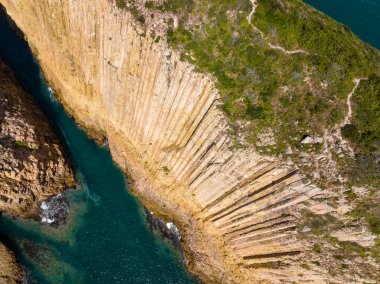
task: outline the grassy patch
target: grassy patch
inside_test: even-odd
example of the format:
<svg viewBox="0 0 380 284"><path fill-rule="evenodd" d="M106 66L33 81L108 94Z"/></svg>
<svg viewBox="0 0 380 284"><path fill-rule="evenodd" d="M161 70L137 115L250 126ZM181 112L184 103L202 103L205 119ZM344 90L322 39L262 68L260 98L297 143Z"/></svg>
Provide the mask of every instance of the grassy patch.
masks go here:
<svg viewBox="0 0 380 284"><path fill-rule="evenodd" d="M163 166L165 167L162 167L163 172L167 175L168 173L169 175L170 171L168 167L167 166Z"/></svg>
<svg viewBox="0 0 380 284"><path fill-rule="evenodd" d="M317 243L315 244L314 244L312 249L313 251L313 252L317 253L321 253L322 252L321 245Z"/></svg>
<svg viewBox="0 0 380 284"><path fill-rule="evenodd" d="M182 51L184 59L193 63L201 72L213 74L217 79L217 86L223 98L224 103L222 108L233 122L237 120L250 120L252 123L250 139L253 143L258 132L265 127L274 128L280 152L284 150L286 145L293 145L299 142L299 138L306 134L320 134L325 129L340 121L343 117L346 110L344 99L353 87L352 78L360 76L368 76L377 71L377 65L373 62L379 59L379 55L371 48L363 44L345 27L338 24L297 0L287 1L287 5L280 5L278 0L258 1L258 9L252 20L273 42L281 45L288 49L305 49L310 55L299 54L287 55L280 51L271 49L254 29L248 24L246 17L251 9L250 1L237 1L218 0L214 1L201 1L194 8L194 14L207 21L199 28L180 25L178 29L170 31L168 35L169 43L175 48ZM308 76L310 85L305 82Z"/></svg>
<svg viewBox="0 0 380 284"><path fill-rule="evenodd" d="M126 4L126 0L115 0L116 4L119 9L125 9L127 7Z"/></svg>
<svg viewBox="0 0 380 284"><path fill-rule="evenodd" d="M163 4L157 7L158 9L162 11L169 12L177 13L181 11L183 11L190 12L194 6L194 1L192 0L165 0Z"/></svg>
<svg viewBox="0 0 380 284"><path fill-rule="evenodd" d="M302 228L306 227L310 228L310 233L315 236L324 236L327 232L332 230L341 226L341 222L335 217L329 214L318 215L306 210L302 211L302 218L300 224L300 231L302 231ZM313 247L313 251L317 252L321 252L321 247L317 242Z"/></svg>
<svg viewBox="0 0 380 284"><path fill-rule="evenodd" d="M355 218L362 218L367 222L368 226L372 232L372 233L377 235L380 236L380 209L377 204L371 201L364 201L359 204L351 213L350 211L350 215Z"/></svg>
<svg viewBox="0 0 380 284"><path fill-rule="evenodd" d="M15 139L14 144L19 147L24 148L30 149L30 148L27 143L26 143L22 141L16 140Z"/></svg>
<svg viewBox="0 0 380 284"><path fill-rule="evenodd" d="M158 5L151 1L144 2L146 8L177 15L179 27L175 28L172 20L168 22L169 28L167 34L168 43L181 53L181 58L193 64L198 72L211 74L217 79L216 86L222 97L222 109L227 115L235 132L244 132L249 143L256 144L258 133L265 128L272 128L277 143L275 150L266 151L276 155L283 154L288 145L298 148L303 135L320 136L324 131L342 120L347 111L346 101L347 95L354 87L353 78L366 77L371 79L362 83L353 97L354 107L353 124L342 129L343 135L361 148L357 169L367 163L364 173L357 174L348 165L349 161L344 161L347 175L360 183L379 179L376 175L376 158L373 154L375 149L379 149L380 125L379 104L380 106L379 81L380 53L362 42L345 26L341 25L299 0L257 0L257 8L251 22L265 34L265 39L248 23L247 18L252 9L250 0L198 0L167 0ZM130 10L141 23L146 22L133 6L132 0L115 0L119 7L125 8L128 1ZM290 50L301 49L309 53L290 55L270 47L267 41ZM237 122L242 120L251 122L240 128ZM318 147L307 151L319 151Z"/></svg>
<svg viewBox="0 0 380 284"><path fill-rule="evenodd" d="M311 268L308 264L304 263L299 266L302 268L308 270L312 269Z"/></svg>

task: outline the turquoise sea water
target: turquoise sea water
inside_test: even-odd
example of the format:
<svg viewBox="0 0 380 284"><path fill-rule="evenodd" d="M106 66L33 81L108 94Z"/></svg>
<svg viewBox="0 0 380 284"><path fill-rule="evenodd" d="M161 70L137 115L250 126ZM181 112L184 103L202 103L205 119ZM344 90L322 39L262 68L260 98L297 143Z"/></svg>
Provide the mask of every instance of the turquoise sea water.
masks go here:
<svg viewBox="0 0 380 284"><path fill-rule="evenodd" d="M379 49L380 49L380 0L303 0L307 3L333 18L337 21L350 27L350 29L364 41Z"/></svg>
<svg viewBox="0 0 380 284"><path fill-rule="evenodd" d="M60 104L49 94L48 87L42 77L39 69L26 43L17 38L4 20L0 18L0 55L11 68L22 85L36 100L50 120L62 139L73 164L79 184L79 189L70 191L67 196L70 202L71 212L67 224L56 229L33 221L13 220L4 216L0 218L0 239L14 250L18 258L29 274L29 283L43 284L48 283L54 284L67 283L73 284L88 283L110 284L123 283L196 283L185 270L178 255L171 246L158 235L151 232L146 223L141 204L128 192L124 174L113 164L109 150L96 146L65 112Z"/></svg>
<svg viewBox="0 0 380 284"><path fill-rule="evenodd" d="M14 220L4 217L0 217L0 238L15 251L18 258L29 273L30 283L51 283L55 284L66 283L162 283L195 283L196 281L187 274L178 256L169 245L158 236L153 235L148 229L143 214L141 204L126 191L126 184L124 176L113 164L108 150L99 147L80 130L57 102L51 96L27 45L16 37L4 20L0 19L0 55L14 71L23 86L34 97L51 121L61 137L72 160L80 188L68 193L71 207L71 213L66 225L56 229L35 222ZM380 0L305 0L310 4L349 27L366 42L380 49Z"/></svg>

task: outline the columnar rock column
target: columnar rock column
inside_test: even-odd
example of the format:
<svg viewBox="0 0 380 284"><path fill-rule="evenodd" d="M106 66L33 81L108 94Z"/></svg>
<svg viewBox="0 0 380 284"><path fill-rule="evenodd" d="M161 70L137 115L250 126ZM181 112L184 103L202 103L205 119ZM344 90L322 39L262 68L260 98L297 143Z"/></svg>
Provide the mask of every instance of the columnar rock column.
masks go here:
<svg viewBox="0 0 380 284"><path fill-rule="evenodd" d="M137 24L127 11L121 11L107 0L90 1L60 0L20 1L0 0L21 29L40 63L47 78L57 91L61 101L78 122L94 135L107 137L113 157L119 166L127 171L133 181L133 190L148 207L177 222L184 236L184 245L191 270L210 282L237 283L250 283L264 279L272 283L288 279L297 279L298 271L297 259L308 246L295 237L298 212L304 207L303 202L318 194L319 189L305 180L294 165L273 158L260 155L249 147L238 147L231 136L227 120L219 107L219 96L211 77L195 72L192 66L179 60L179 55L170 49L164 40L155 42L149 30L145 30ZM322 281L323 276L305 273L303 281Z"/></svg>

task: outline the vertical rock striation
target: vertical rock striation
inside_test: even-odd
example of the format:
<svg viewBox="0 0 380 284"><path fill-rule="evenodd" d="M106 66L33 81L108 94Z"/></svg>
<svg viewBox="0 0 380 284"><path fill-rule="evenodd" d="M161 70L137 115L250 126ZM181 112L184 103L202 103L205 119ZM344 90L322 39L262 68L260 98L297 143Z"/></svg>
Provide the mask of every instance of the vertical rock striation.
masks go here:
<svg viewBox="0 0 380 284"><path fill-rule="evenodd" d="M62 102L70 113L95 136L107 136L115 162L128 172L133 181L133 190L148 207L174 219L180 227L191 270L211 283L248 283L264 281L275 283L283 281L324 282L329 276L304 270L301 277L298 260L310 245L296 238L297 222L300 210L305 207L304 202L319 194L319 188L307 181L293 164L260 155L248 146L238 146L225 117L219 108L219 97L212 78L195 72L192 66L180 60L178 54L170 49L164 41L155 42L150 32L139 26L128 12L119 10L107 0L91 1L58 0L24 1L0 0L25 35L48 79L57 91Z"/></svg>

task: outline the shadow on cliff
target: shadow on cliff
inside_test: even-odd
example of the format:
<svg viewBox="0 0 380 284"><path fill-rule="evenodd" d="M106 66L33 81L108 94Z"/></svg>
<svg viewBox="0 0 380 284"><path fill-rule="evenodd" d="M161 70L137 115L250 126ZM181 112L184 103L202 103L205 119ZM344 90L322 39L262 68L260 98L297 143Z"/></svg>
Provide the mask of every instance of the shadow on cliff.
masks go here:
<svg viewBox="0 0 380 284"><path fill-rule="evenodd" d="M38 100L38 95L43 91L44 87L40 79L43 76L38 64L34 57L28 44L24 39L24 36L22 32L8 14L5 8L0 3L0 56L3 60L13 71L19 85L21 85L27 93L31 94L33 98L38 104L46 116L50 116L42 100ZM13 36L16 32L17 37Z"/></svg>
<svg viewBox="0 0 380 284"><path fill-rule="evenodd" d="M59 126L55 121L55 119L59 114L57 109L49 107L49 94L45 95L47 88L45 81L40 79L45 77L44 76L28 44L24 38L24 34L8 14L4 6L0 4L0 57L7 66L11 69L16 80L16 85L20 85L31 97L37 104L47 118L53 129L60 139L66 153L68 153L68 149L66 144L64 135ZM69 159L72 165L73 161Z"/></svg>

